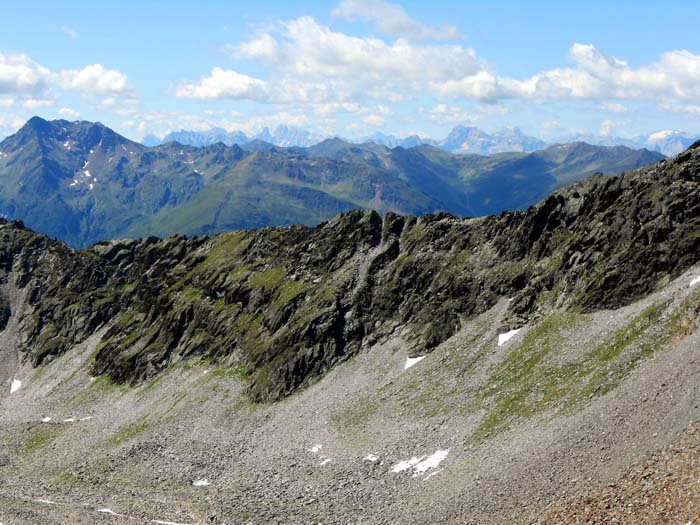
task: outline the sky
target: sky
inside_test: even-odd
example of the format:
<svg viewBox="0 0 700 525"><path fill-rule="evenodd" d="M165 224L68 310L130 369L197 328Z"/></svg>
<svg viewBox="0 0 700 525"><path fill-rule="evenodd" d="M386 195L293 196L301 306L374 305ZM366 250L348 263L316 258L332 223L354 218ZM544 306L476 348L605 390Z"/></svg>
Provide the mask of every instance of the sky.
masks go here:
<svg viewBox="0 0 700 525"><path fill-rule="evenodd" d="M441 139L456 125L476 126L490 132L511 125L547 141L576 134L629 137L670 129L700 134L700 2L602 1L573 2L475 1L396 2L360 0L290 2L256 1L81 2L17 2L0 17L0 136L11 134L32 116L98 121L135 140L180 129L205 130L214 126L254 134L266 126L286 125L300 127L321 135L357 138L379 132L401 136L414 134Z"/></svg>

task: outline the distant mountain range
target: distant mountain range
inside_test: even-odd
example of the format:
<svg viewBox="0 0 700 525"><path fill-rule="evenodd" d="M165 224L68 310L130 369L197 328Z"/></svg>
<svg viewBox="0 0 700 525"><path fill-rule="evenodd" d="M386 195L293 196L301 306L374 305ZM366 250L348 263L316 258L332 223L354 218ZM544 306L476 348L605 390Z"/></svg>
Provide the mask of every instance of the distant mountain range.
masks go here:
<svg viewBox="0 0 700 525"><path fill-rule="evenodd" d="M613 173L652 163L664 158L658 153L621 147L607 147L576 143L554 146L532 153L497 153L490 156L455 155L430 145L389 148L371 142L359 145L332 138L309 147L279 147L257 139L242 146L218 143L200 148L171 142L151 148L127 139L99 123L84 122L48 121L34 116L15 134L0 142L0 216L21 219L30 227L80 248L103 239L182 233L187 234L210 234L224 230L261 227L271 225L316 224L347 210L359 208L416 215L445 211L464 216L479 216L528 207L558 187L597 172Z"/></svg>
<svg viewBox="0 0 700 525"><path fill-rule="evenodd" d="M533 152L558 143L586 142L593 145L610 146L622 145L634 149L644 148L661 153L667 156L678 154L700 138L700 135L670 130L659 131L651 134L628 138L587 134L575 134L563 137L556 141L548 142L526 134L516 127L506 127L495 133L490 134L476 127L456 126L444 139L439 140L413 135L401 138L394 135L378 132L358 140L342 139L346 142L360 144L369 142L391 148L400 147L409 148L421 145L431 145L452 153L490 155L495 153L512 152ZM191 131L183 130L169 133L161 139L151 134L141 142L148 146L155 146L173 141L186 145L198 147L209 146L220 142L228 146L236 144L242 146L258 140L282 147L309 147L331 137L322 136L296 127L279 125L272 130L266 127L260 133L250 136L241 131L228 132L224 129L216 127L206 131Z"/></svg>

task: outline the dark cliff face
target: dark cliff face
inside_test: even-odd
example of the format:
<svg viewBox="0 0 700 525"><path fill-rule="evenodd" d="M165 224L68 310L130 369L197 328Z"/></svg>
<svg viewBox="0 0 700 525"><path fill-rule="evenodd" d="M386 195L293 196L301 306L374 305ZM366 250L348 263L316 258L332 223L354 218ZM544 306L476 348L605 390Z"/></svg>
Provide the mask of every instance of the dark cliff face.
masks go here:
<svg viewBox="0 0 700 525"><path fill-rule="evenodd" d="M22 355L37 366L105 326L109 326L95 357L94 374L106 373L120 382L140 382L185 359L196 357L227 364L249 379L249 395L254 401L276 400L293 392L368 345L400 330L415 355L427 352L456 332L464 321L492 307L501 296L511 298L506 328L513 328L555 309L594 309L618 307L643 296L700 260L700 150L692 149L675 158L615 177L595 177L558 191L531 209L478 219L461 219L445 214L416 218L354 210L318 227L269 228L188 239L184 237L108 242L77 252L13 223L0 224L0 281L25 290L29 308L22 323ZM2 298L1 318L8 318L8 301Z"/></svg>

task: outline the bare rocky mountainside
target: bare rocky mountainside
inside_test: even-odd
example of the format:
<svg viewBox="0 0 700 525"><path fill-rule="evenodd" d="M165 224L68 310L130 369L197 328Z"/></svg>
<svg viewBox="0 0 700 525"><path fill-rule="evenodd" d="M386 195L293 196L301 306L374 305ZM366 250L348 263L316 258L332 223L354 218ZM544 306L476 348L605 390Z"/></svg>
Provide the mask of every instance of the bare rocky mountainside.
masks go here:
<svg viewBox="0 0 700 525"><path fill-rule="evenodd" d="M560 189L529 209L470 219L440 213L415 217L353 210L317 226L272 227L189 238L182 236L101 242L79 252L13 221L0 224L0 501L0 523L483 523L579 523L607 501L624 508L615 515L629 523L690 521L697 517L697 433L700 375L700 149L697 144L676 157L612 177L597 175ZM617 485L630 492L628 479L663 450L686 469L675 479L648 478L678 494L647 505L605 491Z"/></svg>

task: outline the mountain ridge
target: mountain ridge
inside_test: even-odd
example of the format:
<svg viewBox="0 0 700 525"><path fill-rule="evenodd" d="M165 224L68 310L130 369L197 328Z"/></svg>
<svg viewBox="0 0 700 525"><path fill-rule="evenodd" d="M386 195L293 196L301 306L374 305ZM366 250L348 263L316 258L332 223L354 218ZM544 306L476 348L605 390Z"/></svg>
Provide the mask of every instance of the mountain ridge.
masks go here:
<svg viewBox="0 0 700 525"><path fill-rule="evenodd" d="M632 137L619 137L611 135L598 135L590 133L574 133L550 140L545 140L525 134L517 127L505 127L493 133L488 133L474 126L456 125L444 139L437 139L415 135L401 137L376 131L371 135L357 139L343 139L347 142L358 144L372 143L393 148L397 146L407 148L423 145L437 146L451 153L488 155L512 151L531 152L543 149L556 144L576 142L586 142L592 145L609 146L626 146L636 150L643 148L670 156L682 152L700 137L699 135L676 130L662 130ZM184 144L201 147L220 141L230 145L236 144L243 145L258 139L281 147L307 147L315 145L330 137L314 134L300 128L279 126L272 131L265 127L262 132L249 136L240 131L228 132L221 128L214 127L205 131L192 131L182 130L166 134L162 139L150 135L144 139L144 145L154 146L174 140ZM301 136L300 140L293 139Z"/></svg>
<svg viewBox="0 0 700 525"><path fill-rule="evenodd" d="M356 145L332 138L307 148L283 148L262 142L230 147L220 143L200 148L172 143L148 148L127 139L98 123L57 121L48 122L37 118L0 144L0 215L21 219L30 226L78 247L109 238L175 234L210 234L231 229L296 224L313 225L348 210L358 208L417 215L441 211L475 216L528 207L559 186L598 171L612 173L661 160L660 154L625 149L574 145L530 153L505 153L484 157L476 155L452 155L429 145L391 149L371 143Z"/></svg>

